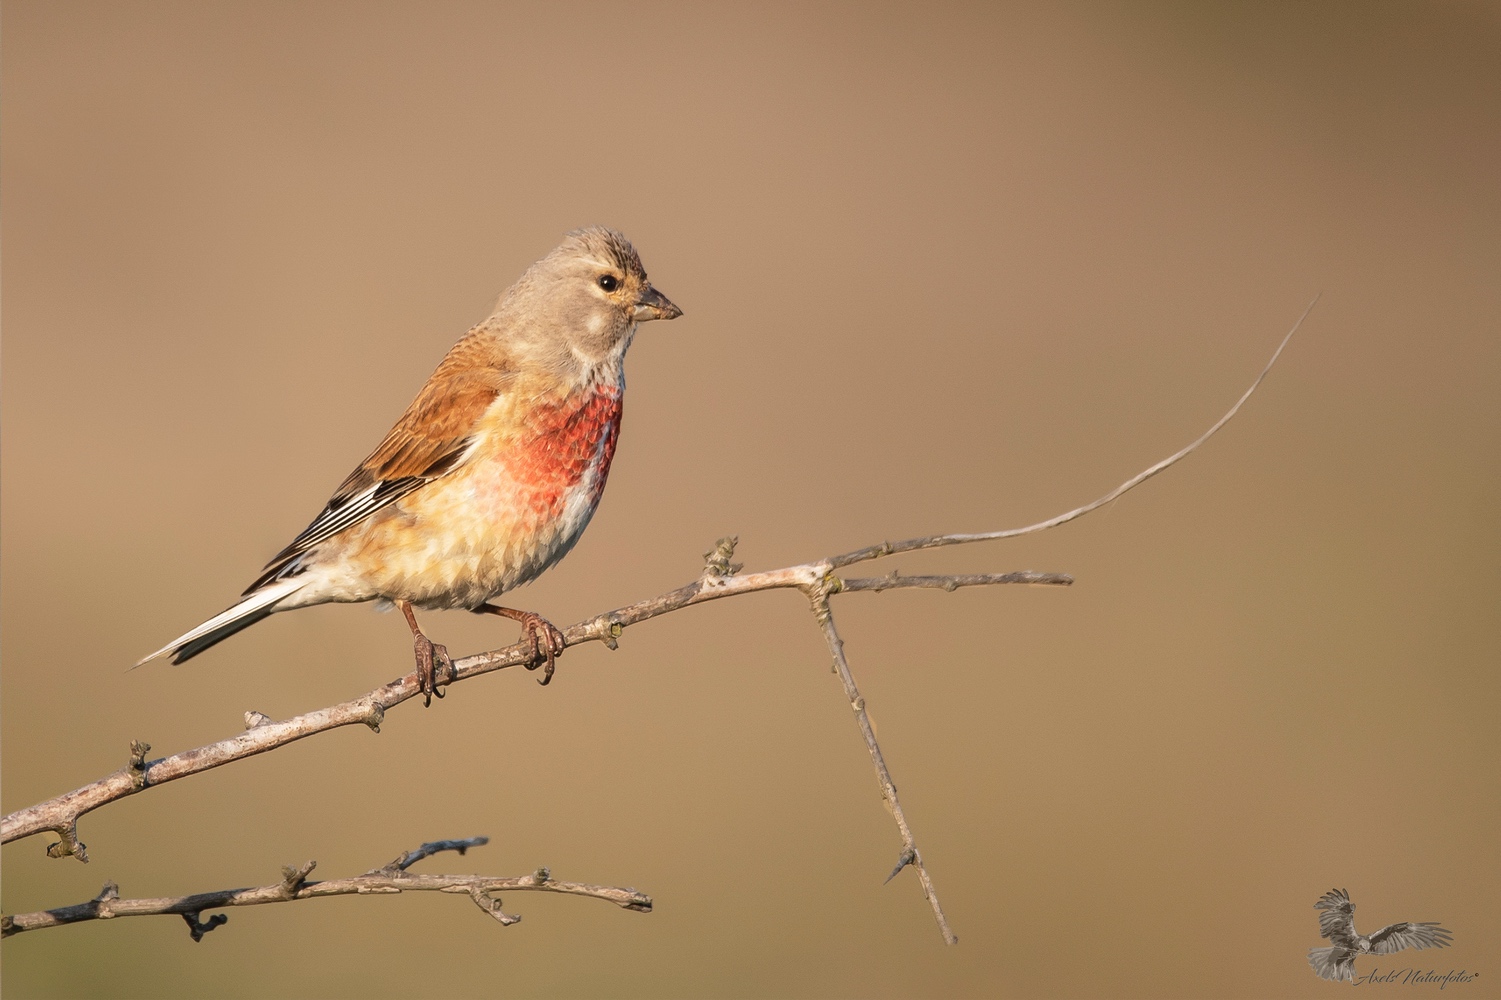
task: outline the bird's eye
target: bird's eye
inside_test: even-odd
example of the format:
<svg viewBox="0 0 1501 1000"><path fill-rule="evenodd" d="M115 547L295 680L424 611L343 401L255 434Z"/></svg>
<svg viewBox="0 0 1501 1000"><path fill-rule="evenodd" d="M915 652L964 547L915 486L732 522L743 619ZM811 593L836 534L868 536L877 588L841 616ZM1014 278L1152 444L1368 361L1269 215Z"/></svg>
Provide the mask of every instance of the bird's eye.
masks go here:
<svg viewBox="0 0 1501 1000"><path fill-rule="evenodd" d="M619 283L618 279L612 274L603 274L598 279L598 283L601 288L607 292L612 292L618 287Z"/></svg>

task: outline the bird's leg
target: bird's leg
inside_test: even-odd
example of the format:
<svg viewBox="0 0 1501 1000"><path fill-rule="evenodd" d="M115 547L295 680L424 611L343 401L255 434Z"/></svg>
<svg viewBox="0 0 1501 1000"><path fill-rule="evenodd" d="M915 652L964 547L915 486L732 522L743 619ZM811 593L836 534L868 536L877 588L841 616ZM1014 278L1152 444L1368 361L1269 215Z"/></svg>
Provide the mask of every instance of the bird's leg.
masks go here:
<svg viewBox="0 0 1501 1000"><path fill-rule="evenodd" d="M414 650L419 681L424 698L424 707L429 707L433 697L443 698L446 693L438 689L437 665L441 663L452 673L452 661L444 645L434 643L420 630L410 603L399 599L396 604L401 610L414 637Z"/></svg>
<svg viewBox="0 0 1501 1000"><path fill-rule="evenodd" d="M545 663L545 672L538 682L545 687L552 678L555 668L555 660L566 647L566 641L561 631L543 617L537 614L485 603L471 610L477 614L492 614L518 621L532 645L534 662L527 664L527 669L534 670Z"/></svg>

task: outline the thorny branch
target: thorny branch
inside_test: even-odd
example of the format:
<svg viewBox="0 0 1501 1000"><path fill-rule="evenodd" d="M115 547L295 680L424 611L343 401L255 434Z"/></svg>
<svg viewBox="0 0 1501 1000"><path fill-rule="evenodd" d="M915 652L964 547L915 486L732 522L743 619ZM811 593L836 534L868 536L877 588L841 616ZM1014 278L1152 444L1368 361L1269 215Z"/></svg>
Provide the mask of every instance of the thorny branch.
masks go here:
<svg viewBox="0 0 1501 1000"><path fill-rule="evenodd" d="M415 671L358 698L276 723L260 712L245 712L246 731L221 741L154 760L143 759L150 745L135 743L127 766L108 776L57 797L17 811L0 819L0 842L7 843L50 830L62 838L48 847L49 856L87 858L86 847L77 837L77 820L84 814L125 797L165 783L284 746L301 739L347 725L364 724L377 732L389 709L421 694ZM774 589L798 589L810 594L824 586L830 593L912 587L953 587L990 583L1070 584L1071 578L1058 574L1026 573L946 578L889 576L875 579L840 579L829 574L827 561L741 576L717 576L709 568L699 579L674 591L600 615L562 630L567 647L598 640L614 650L625 627L689 606L731 596ZM529 643L518 644L458 659L441 682L449 685L500 669L531 662L533 653ZM725 539L719 548L733 551L733 539Z"/></svg>
<svg viewBox="0 0 1501 1000"><path fill-rule="evenodd" d="M1316 296L1283 339L1253 384L1222 417L1195 441L1084 506L1026 527L983 533L935 535L876 545L800 565L743 575L732 561L736 539L723 538L709 554L701 577L678 589L587 619L563 630L566 647L599 640L613 650L626 627L707 601L776 589L797 589L807 597L834 656L835 664L904 843L893 877L908 865L914 867L947 943L957 941L947 924L909 828L834 627L829 598L839 593L910 588L936 588L951 591L960 587L1003 584L1066 585L1073 582L1071 576L1033 572L902 577L895 571L885 577L848 579L837 576L835 570L890 555L945 546L1016 537L1057 527L1098 509L1190 455L1232 419L1260 385L1317 302ZM422 693L415 671L358 698L276 723L259 712L245 712L246 732L222 741L152 761L144 759L150 745L134 743L126 768L60 796L17 811L0 819L0 844L51 830L61 838L46 849L51 857L75 856L87 862L86 846L77 838L77 819L92 810L148 788L275 749L311 735L358 723L377 731L388 710ZM534 653L529 642L457 659L438 681L444 686L508 667L530 664Z"/></svg>
<svg viewBox="0 0 1501 1000"><path fill-rule="evenodd" d="M837 631L828 599L828 589L821 589L809 596L812 608L830 649L835 669L840 679L873 762L884 799L889 806L903 842L903 848L896 865L885 881L889 881L909 864L916 870L924 896L929 902L944 940L949 945L956 944L958 939L949 926L897 796L897 792L876 739L873 726L845 656L844 644Z"/></svg>
<svg viewBox="0 0 1501 1000"><path fill-rule="evenodd" d="M406 869L423 858L449 849L463 855L469 848L488 844L487 836L466 839L430 842L358 877L309 882L308 877L317 863L310 861L299 867L284 866L281 881L269 885L163 898L122 899L114 882L107 882L98 897L82 904L0 918L0 936L9 937L22 932L90 920L129 916L182 915L195 942L228 920L225 914L215 914L206 921L199 920L203 910L284 902L338 895L396 894L405 891L437 891L467 895L478 907L503 925L517 923L522 917L502 912L498 893L505 891L546 891L603 899L629 910L651 912L651 897L632 889L556 881L545 867L529 875L514 877L409 874Z"/></svg>

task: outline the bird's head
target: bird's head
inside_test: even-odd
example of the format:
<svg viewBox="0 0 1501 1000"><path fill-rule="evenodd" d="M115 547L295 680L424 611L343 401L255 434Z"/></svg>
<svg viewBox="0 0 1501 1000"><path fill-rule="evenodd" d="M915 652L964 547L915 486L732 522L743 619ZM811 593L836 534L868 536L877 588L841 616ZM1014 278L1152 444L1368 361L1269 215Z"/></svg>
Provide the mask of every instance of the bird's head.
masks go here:
<svg viewBox="0 0 1501 1000"><path fill-rule="evenodd" d="M595 225L571 232L559 247L533 265L502 298L491 321L527 352L553 365L590 369L620 362L639 323L651 320L677 318L683 311L652 286L636 251L622 233Z"/></svg>

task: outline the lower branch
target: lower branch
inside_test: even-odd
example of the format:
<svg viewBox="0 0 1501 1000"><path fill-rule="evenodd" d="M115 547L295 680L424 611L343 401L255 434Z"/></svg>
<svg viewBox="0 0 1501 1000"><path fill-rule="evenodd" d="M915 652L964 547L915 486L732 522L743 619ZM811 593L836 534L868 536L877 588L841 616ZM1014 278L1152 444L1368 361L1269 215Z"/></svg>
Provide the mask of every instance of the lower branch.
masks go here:
<svg viewBox="0 0 1501 1000"><path fill-rule="evenodd" d="M505 926L519 921L521 917L501 911L498 893L505 891L545 891L603 899L629 910L651 912L651 897L632 889L557 881L545 867L525 876L509 877L409 874L406 869L417 861L447 849L463 854L468 848L488 843L486 836L468 839L431 842L361 876L323 881L306 881L316 863L311 861L298 868L284 867L281 882L258 887L224 890L179 897L132 899L119 898L117 885L108 882L97 898L78 905L0 918L0 936L8 937L21 932L85 921L125 916L180 915L185 919L194 942L228 921L227 915L217 914L200 922L202 910L276 903L339 895L393 894L408 891L436 891L467 895L479 908Z"/></svg>

